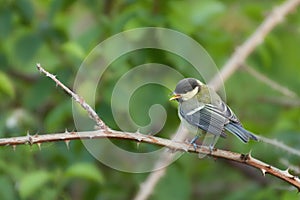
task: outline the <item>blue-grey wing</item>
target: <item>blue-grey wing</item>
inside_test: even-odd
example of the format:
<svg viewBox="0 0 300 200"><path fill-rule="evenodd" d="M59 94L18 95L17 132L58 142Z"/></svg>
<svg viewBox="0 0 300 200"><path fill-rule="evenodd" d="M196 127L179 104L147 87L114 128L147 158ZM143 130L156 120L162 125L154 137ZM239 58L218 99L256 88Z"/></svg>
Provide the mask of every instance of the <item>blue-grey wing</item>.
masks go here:
<svg viewBox="0 0 300 200"><path fill-rule="evenodd" d="M246 143L248 142L250 138L254 140L258 140L258 139L254 134L243 128L242 124L240 122L231 109L222 101L218 106L213 105L209 104L204 107L212 112L217 113L220 115L221 115L228 120L225 124L224 127L226 130L230 132L236 136L241 140Z"/></svg>
<svg viewBox="0 0 300 200"><path fill-rule="evenodd" d="M228 123L230 121L235 122L239 124L241 124L239 120L234 113L227 105L227 104L222 101L218 101L220 102L213 104L215 105L210 104L206 104L206 109L211 110L209 111L214 112L222 116L227 119L228 119Z"/></svg>
<svg viewBox="0 0 300 200"><path fill-rule="evenodd" d="M225 137L226 136L225 131L226 130L230 132L236 136L244 142L248 142L250 138L256 140L258 140L256 136L252 133L244 129L242 125L236 116L230 108L221 100L217 100L212 104L204 104L200 102L195 101L192 103L182 103L181 107L180 112L181 117L183 118L190 124L212 134Z"/></svg>
<svg viewBox="0 0 300 200"><path fill-rule="evenodd" d="M184 112L182 108L180 111L181 117L182 117L189 123L201 129L206 132L219 136L223 136L224 137L226 136L224 127L229 121L227 118L211 109L212 108L206 105L202 105L188 112Z"/></svg>

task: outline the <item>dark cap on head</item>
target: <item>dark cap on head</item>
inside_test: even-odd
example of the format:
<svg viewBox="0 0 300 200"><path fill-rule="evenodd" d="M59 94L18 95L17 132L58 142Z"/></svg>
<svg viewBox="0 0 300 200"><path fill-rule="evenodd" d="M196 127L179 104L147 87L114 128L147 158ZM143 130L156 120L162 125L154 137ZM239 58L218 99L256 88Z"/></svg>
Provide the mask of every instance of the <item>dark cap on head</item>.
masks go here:
<svg viewBox="0 0 300 200"><path fill-rule="evenodd" d="M190 78L186 78L184 79L183 79L178 82L174 91L175 94L184 94L188 92L193 90L194 89L198 86L200 86L198 81L196 80L198 79Z"/></svg>

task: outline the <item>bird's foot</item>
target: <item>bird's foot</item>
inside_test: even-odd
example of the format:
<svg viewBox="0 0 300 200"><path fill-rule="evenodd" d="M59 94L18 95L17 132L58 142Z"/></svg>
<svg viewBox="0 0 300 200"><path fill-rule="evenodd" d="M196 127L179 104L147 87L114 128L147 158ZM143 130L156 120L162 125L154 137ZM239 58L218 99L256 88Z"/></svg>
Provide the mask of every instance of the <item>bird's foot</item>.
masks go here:
<svg viewBox="0 0 300 200"><path fill-rule="evenodd" d="M208 147L210 152L211 155L214 149L214 144L210 144Z"/></svg>
<svg viewBox="0 0 300 200"><path fill-rule="evenodd" d="M190 144L192 144L194 148L195 151L197 149L197 145L196 142L199 137L200 136L195 136L190 142Z"/></svg>
<svg viewBox="0 0 300 200"><path fill-rule="evenodd" d="M210 153L211 155L214 149L214 146L216 142L217 137L218 136L214 135L213 139L214 140L210 143L209 148Z"/></svg>

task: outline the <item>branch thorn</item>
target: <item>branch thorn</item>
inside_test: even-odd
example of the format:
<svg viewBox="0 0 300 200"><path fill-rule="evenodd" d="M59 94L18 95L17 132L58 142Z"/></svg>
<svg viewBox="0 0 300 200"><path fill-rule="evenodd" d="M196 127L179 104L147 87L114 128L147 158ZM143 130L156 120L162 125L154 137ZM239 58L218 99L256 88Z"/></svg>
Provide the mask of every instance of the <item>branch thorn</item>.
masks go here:
<svg viewBox="0 0 300 200"><path fill-rule="evenodd" d="M27 131L27 141L29 144L30 145L34 144L33 143L33 139L31 135L30 136L29 131Z"/></svg>
<svg viewBox="0 0 300 200"><path fill-rule="evenodd" d="M68 150L69 150L69 146L70 140L65 140L65 144L66 144Z"/></svg>
<svg viewBox="0 0 300 200"><path fill-rule="evenodd" d="M265 169L261 169L261 170L263 174L264 177L266 174L266 170Z"/></svg>
<svg viewBox="0 0 300 200"><path fill-rule="evenodd" d="M39 142L37 143L36 143L40 151L41 151L41 143Z"/></svg>

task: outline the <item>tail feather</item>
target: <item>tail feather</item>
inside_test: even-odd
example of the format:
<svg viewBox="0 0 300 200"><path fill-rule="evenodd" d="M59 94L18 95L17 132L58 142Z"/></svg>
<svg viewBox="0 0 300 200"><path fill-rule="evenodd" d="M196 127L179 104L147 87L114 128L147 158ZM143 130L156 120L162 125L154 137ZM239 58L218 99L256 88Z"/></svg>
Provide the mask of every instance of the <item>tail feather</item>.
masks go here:
<svg viewBox="0 0 300 200"><path fill-rule="evenodd" d="M258 138L252 133L243 128L240 124L234 123L230 123L226 125L225 124L225 129L230 132L236 136L242 141L245 143L246 143L251 139L258 141Z"/></svg>

